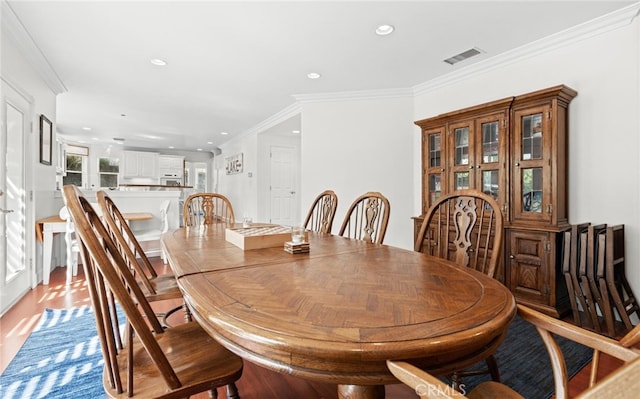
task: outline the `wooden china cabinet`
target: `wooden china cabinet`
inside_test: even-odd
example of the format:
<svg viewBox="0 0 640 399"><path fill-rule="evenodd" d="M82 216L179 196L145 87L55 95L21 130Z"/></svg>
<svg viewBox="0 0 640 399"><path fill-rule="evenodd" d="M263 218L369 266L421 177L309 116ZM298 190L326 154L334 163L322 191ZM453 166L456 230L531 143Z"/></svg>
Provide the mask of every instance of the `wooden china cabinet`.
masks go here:
<svg viewBox="0 0 640 399"><path fill-rule="evenodd" d="M415 122L422 130L422 215L414 218L414 239L428 209L440 196L459 189L477 189L493 196L500 204L505 223L504 257L495 277L509 287L518 301L557 317L568 310L568 298L560 270L561 244L561 233L569 227L567 219L567 138L568 104L577 93L563 84L546 89L451 112Z"/></svg>

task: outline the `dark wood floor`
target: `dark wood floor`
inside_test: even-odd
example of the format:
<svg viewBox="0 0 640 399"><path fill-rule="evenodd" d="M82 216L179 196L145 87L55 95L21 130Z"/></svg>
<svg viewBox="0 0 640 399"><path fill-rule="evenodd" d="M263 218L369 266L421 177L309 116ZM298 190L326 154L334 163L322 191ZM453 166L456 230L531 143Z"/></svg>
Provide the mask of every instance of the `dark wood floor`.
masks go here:
<svg viewBox="0 0 640 399"><path fill-rule="evenodd" d="M46 286L40 285L33 289L0 319L0 373L4 371L30 333L45 308L67 308L85 305L91 306L82 274L75 278L70 286L65 286L65 268L57 268L52 272L50 284ZM246 362L244 372L238 384L238 388L243 399L301 399L337 399L336 385L319 383L276 373ZM386 387L387 398L394 399L417 398L416 394L408 388L400 384ZM588 384L589 375L586 369L572 379L570 387L571 397L583 390ZM619 363L609 358L601 360L599 375L603 376L618 367ZM155 305L159 312L176 306L176 302L167 301L159 305ZM183 315L179 312L171 316L170 323L181 323ZM158 258L153 258L154 265L161 272L167 272ZM205 393L194 398L209 398Z"/></svg>

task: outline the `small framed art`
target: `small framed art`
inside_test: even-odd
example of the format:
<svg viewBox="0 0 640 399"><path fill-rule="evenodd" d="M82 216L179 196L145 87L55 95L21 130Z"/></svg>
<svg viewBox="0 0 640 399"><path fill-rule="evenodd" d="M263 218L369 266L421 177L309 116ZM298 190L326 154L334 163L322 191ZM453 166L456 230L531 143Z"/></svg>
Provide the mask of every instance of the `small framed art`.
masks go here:
<svg viewBox="0 0 640 399"><path fill-rule="evenodd" d="M40 163L47 165L52 165L52 122L48 118L43 115L40 115Z"/></svg>

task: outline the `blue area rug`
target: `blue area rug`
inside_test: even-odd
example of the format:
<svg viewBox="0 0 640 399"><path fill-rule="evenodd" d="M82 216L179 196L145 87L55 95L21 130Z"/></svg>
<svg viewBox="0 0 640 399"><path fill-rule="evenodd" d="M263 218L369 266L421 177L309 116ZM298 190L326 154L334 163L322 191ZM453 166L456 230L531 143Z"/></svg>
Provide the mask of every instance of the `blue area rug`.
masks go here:
<svg viewBox="0 0 640 399"><path fill-rule="evenodd" d="M527 399L548 399L554 394L554 381L548 353L540 336L533 325L516 316L509 328L506 339L494 355L500 372L501 382L510 387ZM572 377L591 361L593 353L592 349L564 338L556 336L556 340L563 351L569 376ZM483 381L490 380L489 374L470 377L465 377L463 382L467 391L472 389ZM484 361L471 368L487 368Z"/></svg>
<svg viewBox="0 0 640 399"><path fill-rule="evenodd" d="M103 359L95 326L93 311L88 307L67 310L46 309L40 321L14 359L0 377L0 399L60 398L105 398L102 382ZM502 381L528 399L548 399L554 392L552 370L546 349L534 326L517 317L510 326L505 341L495 354L499 367ZM559 337L558 342L565 354L569 375L573 376L591 360L592 350ZM465 377L463 382L467 391L483 381L489 379L489 375ZM482 361L477 367L487 367ZM121 322L124 317L120 315Z"/></svg>
<svg viewBox="0 0 640 399"><path fill-rule="evenodd" d="M105 393L102 385L103 359L99 339L96 331L94 314L90 306L72 309L46 309L37 325L15 357L0 377L0 399L68 398L105 398ZM121 316L120 321L125 320Z"/></svg>

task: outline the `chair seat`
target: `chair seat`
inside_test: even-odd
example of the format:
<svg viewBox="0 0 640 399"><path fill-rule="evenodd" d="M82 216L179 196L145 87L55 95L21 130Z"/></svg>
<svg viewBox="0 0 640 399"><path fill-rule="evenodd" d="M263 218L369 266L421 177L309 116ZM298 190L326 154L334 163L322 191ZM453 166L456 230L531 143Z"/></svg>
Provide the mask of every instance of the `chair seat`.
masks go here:
<svg viewBox="0 0 640 399"><path fill-rule="evenodd" d="M497 398L514 399L524 399L521 395L509 387L503 384L493 381L487 381L480 384L466 396L470 399L493 399Z"/></svg>
<svg viewBox="0 0 640 399"><path fill-rule="evenodd" d="M150 229L148 230L134 230L132 231L134 235L139 242L159 240L163 232L159 229Z"/></svg>
<svg viewBox="0 0 640 399"><path fill-rule="evenodd" d="M149 280L156 293L154 294L147 294L146 296L151 302L169 299L181 299L183 296L178 286L176 278L173 274L163 274ZM145 289L142 282L138 282L144 292Z"/></svg>
<svg viewBox="0 0 640 399"><path fill-rule="evenodd" d="M170 397L187 397L192 393L204 391L232 383L242 375L243 364L241 359L221 346L196 323L184 323L166 330L163 334L157 335L157 340L163 352L171 364L182 384L182 388L172 391ZM167 391L166 385L156 366L143 347L139 340L133 339L134 366L135 370L134 375L135 398L161 398ZM127 350L118 353L118 362L121 370L120 374L123 381L127 380ZM110 389L106 392L110 398L127 398L127 393L120 394ZM106 388L109 384L107 372L103 376L103 383Z"/></svg>

